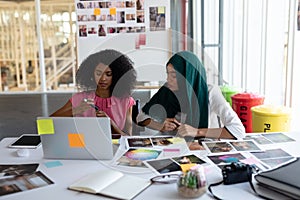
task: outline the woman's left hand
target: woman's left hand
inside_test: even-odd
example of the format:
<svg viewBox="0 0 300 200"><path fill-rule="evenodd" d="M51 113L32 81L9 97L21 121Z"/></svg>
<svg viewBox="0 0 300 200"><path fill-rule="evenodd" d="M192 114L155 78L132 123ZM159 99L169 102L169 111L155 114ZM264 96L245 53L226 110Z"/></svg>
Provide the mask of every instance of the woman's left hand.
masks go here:
<svg viewBox="0 0 300 200"><path fill-rule="evenodd" d="M191 126L187 124L183 124L178 127L178 131L177 133L181 136L183 137L188 136L196 137L198 133L198 129Z"/></svg>

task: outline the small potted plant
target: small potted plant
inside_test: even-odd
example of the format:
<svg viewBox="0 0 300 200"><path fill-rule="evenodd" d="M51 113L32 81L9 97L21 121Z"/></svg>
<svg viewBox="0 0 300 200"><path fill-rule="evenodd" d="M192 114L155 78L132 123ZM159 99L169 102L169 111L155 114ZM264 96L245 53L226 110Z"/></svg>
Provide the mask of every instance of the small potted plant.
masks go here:
<svg viewBox="0 0 300 200"><path fill-rule="evenodd" d="M199 197L205 193L206 193L206 179L203 166L199 165L195 165L188 170L182 173L178 180L177 185L179 194L184 197L193 198Z"/></svg>

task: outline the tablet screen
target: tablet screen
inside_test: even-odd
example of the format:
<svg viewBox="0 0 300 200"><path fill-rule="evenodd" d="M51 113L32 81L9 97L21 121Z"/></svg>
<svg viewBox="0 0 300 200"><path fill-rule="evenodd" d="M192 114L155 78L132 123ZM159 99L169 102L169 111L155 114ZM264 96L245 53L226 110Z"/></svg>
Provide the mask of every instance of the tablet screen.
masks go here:
<svg viewBox="0 0 300 200"><path fill-rule="evenodd" d="M9 147L22 148L35 148L39 146L41 142L40 136L38 135L27 135L25 134L21 136L15 141L10 145L9 146Z"/></svg>

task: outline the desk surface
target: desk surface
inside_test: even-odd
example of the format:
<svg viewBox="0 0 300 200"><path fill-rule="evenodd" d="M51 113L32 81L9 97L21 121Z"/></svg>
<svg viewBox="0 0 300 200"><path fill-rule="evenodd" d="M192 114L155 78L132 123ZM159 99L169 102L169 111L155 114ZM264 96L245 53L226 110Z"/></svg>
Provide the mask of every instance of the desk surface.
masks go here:
<svg viewBox="0 0 300 200"><path fill-rule="evenodd" d="M139 176L145 178L150 178L156 175L151 170L146 169L141 171L137 171L129 167L125 168L117 168L110 165L112 161L82 160L59 160L64 165L47 169L44 163L55 160L44 159L43 156L42 148L32 149L31 148L29 157L18 157L16 153L16 149L7 148L14 138L4 138L0 143L0 164L15 164L38 163L40 164L38 169L51 179L55 184L27 191L20 192L8 195L0 196L0 199L5 199L9 200L18 199L28 199L32 200L37 199L49 200L58 199L82 199L86 200L93 199L110 199L102 196L68 190L67 187L80 178L86 175L108 167L121 171L124 173ZM227 185L220 185L212 189L217 196L227 199L260 199L259 197L255 196L248 183L239 183L241 184ZM182 197L178 194L176 184L166 184L162 185L154 184L149 187L137 196L135 199L182 199ZM300 133L288 133L289 136L297 140L296 142L280 143L268 145L264 145L265 149L280 147L293 156L300 157L299 144L300 146ZM220 181L222 177L220 169L213 165L206 168L206 176L208 184ZM256 187L258 192L274 199L286 199L286 198L277 193L261 188ZM208 192L198 199L213 199ZM202 156L207 153L204 151L194 151L196 155Z"/></svg>

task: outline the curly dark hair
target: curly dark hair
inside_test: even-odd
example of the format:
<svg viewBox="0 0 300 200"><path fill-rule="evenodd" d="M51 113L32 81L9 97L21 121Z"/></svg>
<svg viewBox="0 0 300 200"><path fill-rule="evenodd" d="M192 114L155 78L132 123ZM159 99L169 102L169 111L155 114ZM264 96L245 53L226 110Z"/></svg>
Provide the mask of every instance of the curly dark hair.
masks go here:
<svg viewBox="0 0 300 200"><path fill-rule="evenodd" d="M97 84L94 79L94 71L97 66L101 63L108 66L112 71L112 84L110 88L111 95L119 97L124 97L130 95L136 83L136 72L133 66L133 62L129 57L122 53L118 51L111 49L105 49L107 50L102 50L93 54L89 55L81 64L76 74L76 79L77 85L80 90L88 91L92 90L96 90Z"/></svg>

